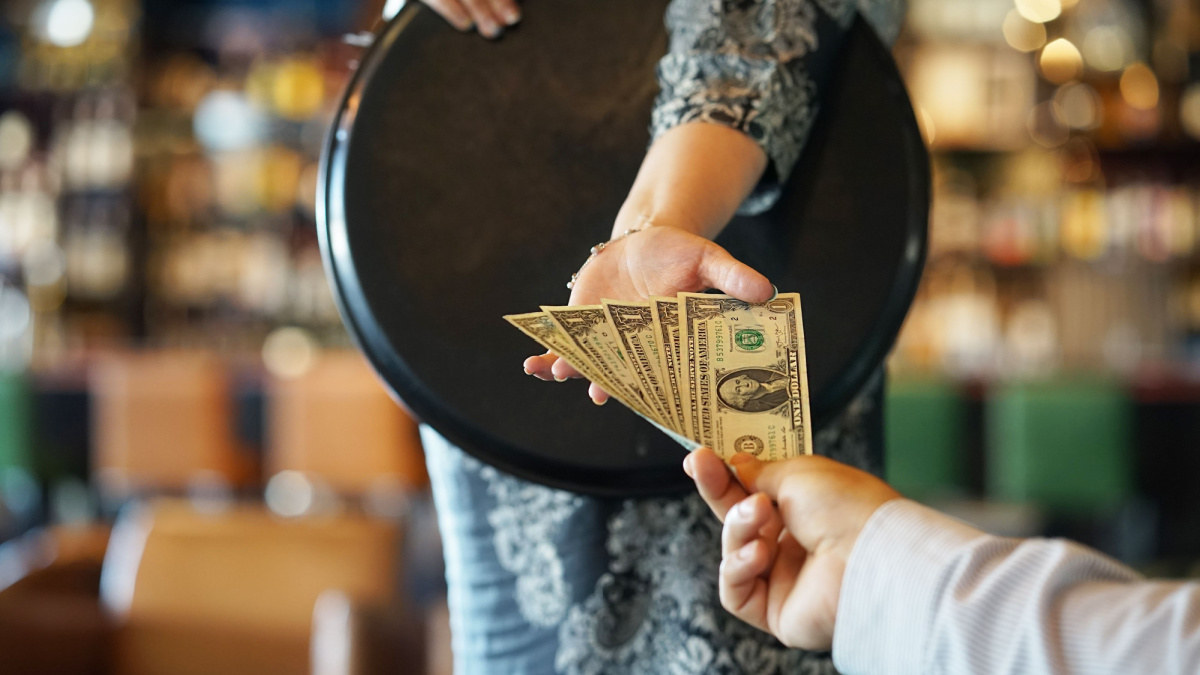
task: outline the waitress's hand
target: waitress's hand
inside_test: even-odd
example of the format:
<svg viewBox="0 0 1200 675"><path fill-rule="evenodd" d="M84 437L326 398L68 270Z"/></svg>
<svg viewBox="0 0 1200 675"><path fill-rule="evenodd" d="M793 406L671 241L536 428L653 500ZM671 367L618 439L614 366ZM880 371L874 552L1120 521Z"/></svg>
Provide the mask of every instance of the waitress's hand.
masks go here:
<svg viewBox="0 0 1200 675"><path fill-rule="evenodd" d="M506 26L512 26L520 21L521 15L519 8L514 0L421 0L460 31L468 31L475 27L481 35L489 39L498 37Z"/></svg>
<svg viewBox="0 0 1200 675"><path fill-rule="evenodd" d="M731 256L724 248L701 236L671 226L651 226L610 244L583 269L572 291L569 303L573 305L598 305L602 299L644 301L653 296L674 296L680 292L696 292L715 288L736 298L750 302L765 302L773 296L775 289L766 277ZM582 377L575 369L552 353L528 358L523 364L527 372L544 380ZM603 404L609 396L593 382L588 394L596 404Z"/></svg>

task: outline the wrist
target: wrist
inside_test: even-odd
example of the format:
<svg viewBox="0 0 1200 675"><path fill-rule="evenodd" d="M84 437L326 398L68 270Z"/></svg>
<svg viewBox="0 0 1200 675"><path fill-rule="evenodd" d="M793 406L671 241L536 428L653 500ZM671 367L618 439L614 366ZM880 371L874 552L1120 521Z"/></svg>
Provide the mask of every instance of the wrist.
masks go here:
<svg viewBox="0 0 1200 675"><path fill-rule="evenodd" d="M611 238L615 239L630 231L636 232L657 227L673 228L711 240L723 229L723 223L719 225L702 223L681 214L631 206L627 203L618 214L611 232Z"/></svg>
<svg viewBox="0 0 1200 675"><path fill-rule="evenodd" d="M676 126L656 139L649 150L614 226L614 233L620 233L634 225L647 222L677 228L711 240L719 234L757 183L767 164L766 156L762 149L742 132L719 125L696 121Z"/></svg>
<svg viewBox="0 0 1200 675"><path fill-rule="evenodd" d="M572 275L566 286L567 289L574 290L576 284L583 272L592 262L596 258L604 251L611 246L620 246L623 241L628 237L642 231L639 229L634 229L630 228L619 232L615 231L608 241L600 242L591 247L588 256L582 264L577 272Z"/></svg>

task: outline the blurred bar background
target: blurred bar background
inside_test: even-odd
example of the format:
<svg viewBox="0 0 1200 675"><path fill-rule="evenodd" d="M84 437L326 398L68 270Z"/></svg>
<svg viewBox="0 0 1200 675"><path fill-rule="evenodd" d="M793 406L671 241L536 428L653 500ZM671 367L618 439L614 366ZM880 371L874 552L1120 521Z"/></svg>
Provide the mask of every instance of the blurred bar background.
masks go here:
<svg viewBox="0 0 1200 675"><path fill-rule="evenodd" d="M14 0L0 6L0 637L0 673L444 673L449 665L440 552L415 424L386 394L341 327L320 263L314 221L318 155L332 109L359 52L344 36L373 28L382 17L382 2L338 1Z"/></svg>
<svg viewBox="0 0 1200 675"><path fill-rule="evenodd" d="M933 161L935 181L930 251L922 286L890 362L891 384L887 407L888 475L898 488L1000 533L1070 535L1157 575L1200 575L1200 494L1192 485L1200 467L1200 288L1200 4L1187 0L910 0L907 26L897 50Z"/></svg>
<svg viewBox="0 0 1200 675"><path fill-rule="evenodd" d="M343 331L320 265L314 223L318 153L334 104L369 32L385 11L383 0L6 0L0 10L0 666L4 673L445 673L449 664L440 552L415 424L385 394ZM1191 0L909 0L909 21L896 50L935 164L930 256L923 284L891 361L887 407L888 477L899 489L998 533L1076 537L1154 575L1200 577L1200 210L1200 5Z"/></svg>

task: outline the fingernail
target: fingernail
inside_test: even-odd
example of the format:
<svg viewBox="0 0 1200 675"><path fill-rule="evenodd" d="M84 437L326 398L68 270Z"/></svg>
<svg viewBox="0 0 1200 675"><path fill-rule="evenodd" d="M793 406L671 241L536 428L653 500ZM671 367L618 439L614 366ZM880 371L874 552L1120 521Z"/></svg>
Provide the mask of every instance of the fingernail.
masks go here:
<svg viewBox="0 0 1200 675"><path fill-rule="evenodd" d="M683 470L688 477L694 479L692 464L693 457L689 454L684 458L683 463Z"/></svg>
<svg viewBox="0 0 1200 675"><path fill-rule="evenodd" d="M492 38L498 37L501 31L500 27L489 21L479 23L479 30L485 37Z"/></svg>
<svg viewBox="0 0 1200 675"><path fill-rule="evenodd" d="M505 18L506 23L510 26L514 25L520 21L521 17L520 13L514 10L510 10L510 11L506 13Z"/></svg>
<svg viewBox="0 0 1200 675"><path fill-rule="evenodd" d="M738 482L745 486L750 477L741 475L743 471L751 472L751 460L755 459L754 456L747 453L738 453L728 460L729 465Z"/></svg>
<svg viewBox="0 0 1200 675"><path fill-rule="evenodd" d="M599 400L593 399L592 399L593 403L598 406L602 406L606 404L608 399Z"/></svg>
<svg viewBox="0 0 1200 675"><path fill-rule="evenodd" d="M748 453L737 453L729 459L729 464L736 465L743 464L755 459L754 456Z"/></svg>
<svg viewBox="0 0 1200 675"><path fill-rule="evenodd" d="M777 287L773 284L772 283L773 290L774 288L774 293L768 301L769 302L776 299L779 295L779 291Z"/></svg>
<svg viewBox="0 0 1200 675"><path fill-rule="evenodd" d="M558 375L554 375L553 377L555 381L561 383L561 382L565 382L568 378L564 377L559 377Z"/></svg>
<svg viewBox="0 0 1200 675"><path fill-rule="evenodd" d="M526 375L532 375L532 373L528 368L524 367L523 366L523 370Z"/></svg>

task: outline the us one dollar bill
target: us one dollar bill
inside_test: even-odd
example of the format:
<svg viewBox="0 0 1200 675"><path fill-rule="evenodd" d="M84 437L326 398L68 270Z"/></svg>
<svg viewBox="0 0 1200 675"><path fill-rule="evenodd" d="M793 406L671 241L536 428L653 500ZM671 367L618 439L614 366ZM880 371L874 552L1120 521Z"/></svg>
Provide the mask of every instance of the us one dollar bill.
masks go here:
<svg viewBox="0 0 1200 675"><path fill-rule="evenodd" d="M541 311L504 317L509 322L564 360L618 401L659 428L689 450L708 445L725 459L744 451L769 462L812 452L808 386L799 294L780 294L766 303L748 303L723 295L683 293L674 298L656 297L645 303L604 300L600 306L544 306Z"/></svg>
<svg viewBox="0 0 1200 675"><path fill-rule="evenodd" d="M766 303L751 304L726 296L684 293L680 295L681 359L690 399L689 412L695 439L726 457L746 451L769 461L811 453L811 445L806 364L798 293L780 294Z"/></svg>

